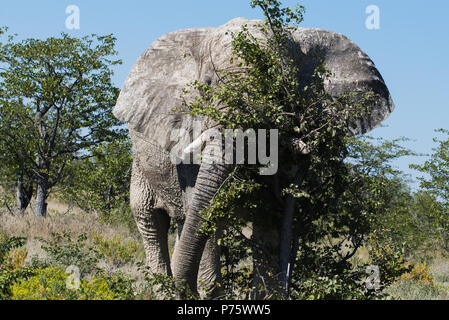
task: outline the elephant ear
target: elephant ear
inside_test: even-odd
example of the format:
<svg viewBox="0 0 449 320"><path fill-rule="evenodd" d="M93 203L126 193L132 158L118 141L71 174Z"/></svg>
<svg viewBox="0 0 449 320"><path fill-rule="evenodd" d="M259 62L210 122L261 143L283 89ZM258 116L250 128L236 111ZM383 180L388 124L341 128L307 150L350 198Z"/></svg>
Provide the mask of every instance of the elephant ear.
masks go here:
<svg viewBox="0 0 449 320"><path fill-rule="evenodd" d="M198 49L209 29L197 29L180 30L163 36L154 42L140 57L130 72L120 94L113 112L114 116L122 122L128 123L130 129L141 138L170 152L173 143L170 136L174 130L186 126L181 115L173 112L175 108L182 107L182 93L189 83L198 79L199 67Z"/></svg>
<svg viewBox="0 0 449 320"><path fill-rule="evenodd" d="M188 131L192 128L191 119L172 112L183 105L183 92L188 84L196 80L213 85L218 81L216 70L229 68L232 49L230 32L239 31L244 23L257 38L262 38L258 26L262 21L237 18L217 28L188 29L173 32L163 36L154 42L143 54L132 69L122 89L113 114L121 121L129 124L130 130L167 151L172 150L173 144L171 136L174 129L182 128ZM296 55L301 73L301 80L307 82L320 61L324 62L325 67L333 74L326 85L326 89L330 96L337 97L357 89L364 91L371 90L380 97L371 106L371 115L369 119L361 119L357 122L358 126L352 133L357 134L364 133L372 129L385 119L393 111L394 106L388 90L380 74L368 56L354 43L342 35L325 30L298 28L292 35L297 48ZM206 128L210 125L202 123Z"/></svg>
<svg viewBox="0 0 449 320"><path fill-rule="evenodd" d="M129 123L129 128L133 133L168 152L174 148L171 136L175 129L182 129L191 133L193 125L192 119L172 111L183 106L183 99L189 100L192 96L183 94L189 84L197 80L212 85L216 85L218 81L217 70L229 68L232 51L232 38L228 31L239 31L242 25L248 23L256 24L261 22L242 18L236 18L217 28L206 28L179 30L163 36L154 42L140 57L130 72L120 94L113 112L116 118L125 123ZM206 119L202 125L204 130L213 125Z"/></svg>
<svg viewBox="0 0 449 320"><path fill-rule="evenodd" d="M299 28L292 34L299 51L297 55L301 76L307 82L315 70L319 63L323 63L326 70L332 74L325 83L325 90L331 97L336 98L348 93L371 91L376 94L376 98L371 101L370 110L370 116L366 119L357 119L356 122L357 127L351 129L353 135L363 134L372 130L388 117L394 109L394 105L388 89L381 75L370 58L353 42L343 35L330 31L318 29Z"/></svg>

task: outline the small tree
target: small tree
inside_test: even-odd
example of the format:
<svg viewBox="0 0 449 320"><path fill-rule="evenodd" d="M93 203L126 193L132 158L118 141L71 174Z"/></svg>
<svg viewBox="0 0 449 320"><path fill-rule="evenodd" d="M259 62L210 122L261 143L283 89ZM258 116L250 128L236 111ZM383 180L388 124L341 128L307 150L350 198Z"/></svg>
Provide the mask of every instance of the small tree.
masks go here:
<svg viewBox="0 0 449 320"><path fill-rule="evenodd" d="M22 157L25 146L20 150L16 150L13 145L9 144L6 133L2 132L5 127L6 126L0 125L0 136L2 139L0 142L0 163L2 164L0 167L0 186L2 194L2 201L12 215L17 211L17 215L22 215L29 204L33 193L33 184L34 182L32 170L28 167L27 167L25 159ZM14 211L14 201L16 209ZM16 193L14 196L14 189Z"/></svg>
<svg viewBox="0 0 449 320"><path fill-rule="evenodd" d="M2 164L0 167L1 186L2 190L4 203L11 212L14 213L12 209L14 196L13 192L16 188L16 192L15 199L17 212L20 216L30 203L33 192L33 184L34 180L32 171L28 165L27 167L26 153L33 153L29 150L33 148L32 144L28 143L22 145L20 149L17 149L15 144L11 144L8 138L10 135L6 121L8 120L8 115L0 115L0 119L5 122L0 123L0 160ZM0 87L0 97L5 96L4 88ZM7 28L0 28L0 35L7 31ZM0 64L0 70L3 70L2 66ZM15 129L21 130L20 126Z"/></svg>
<svg viewBox="0 0 449 320"><path fill-rule="evenodd" d="M128 205L132 160L131 143L128 137L107 143L103 143L93 148L89 152L92 156L88 158L73 161L69 164L66 178L61 182L61 188L58 193L65 199L71 201L86 212L102 213L109 214L111 210L119 207L124 204Z"/></svg>
<svg viewBox="0 0 449 320"><path fill-rule="evenodd" d="M122 135L124 131L116 127L120 124L111 114L119 90L113 86L111 79L113 72L110 67L122 62L113 59L116 54L114 47L116 39L111 35L103 36L92 35L78 39L63 33L60 38L49 38L45 40L31 39L16 42L14 36L9 36L5 43L0 43L0 130L3 145L1 158L20 164L14 172L20 177L21 171L31 172L36 186L35 212L36 216L45 216L47 209L46 200L51 190L63 177L68 162L83 156L84 150Z"/></svg>
<svg viewBox="0 0 449 320"><path fill-rule="evenodd" d="M446 137L441 140L435 137L434 141L438 144L429 160L422 165L413 165L410 167L417 170L426 175L418 179L422 182L420 185L422 190L416 194L416 204L414 212L417 224L420 229L428 235L439 240L438 242L443 249L449 252L449 130L441 129L436 131Z"/></svg>

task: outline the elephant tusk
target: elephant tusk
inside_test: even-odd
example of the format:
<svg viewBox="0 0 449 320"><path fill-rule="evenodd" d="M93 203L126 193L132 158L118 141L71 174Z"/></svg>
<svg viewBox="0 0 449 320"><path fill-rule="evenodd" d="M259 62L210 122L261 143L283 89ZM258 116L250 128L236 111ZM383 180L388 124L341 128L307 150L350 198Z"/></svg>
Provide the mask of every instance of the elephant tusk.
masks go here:
<svg viewBox="0 0 449 320"><path fill-rule="evenodd" d="M194 141L183 150L184 155L188 155L194 151L200 149L202 146L202 141L201 137Z"/></svg>
<svg viewBox="0 0 449 320"><path fill-rule="evenodd" d="M184 155L189 155L187 154L193 153L199 150L203 150L204 148L204 144L208 141L210 140L211 134L216 129L209 129L204 132L196 139L183 150Z"/></svg>

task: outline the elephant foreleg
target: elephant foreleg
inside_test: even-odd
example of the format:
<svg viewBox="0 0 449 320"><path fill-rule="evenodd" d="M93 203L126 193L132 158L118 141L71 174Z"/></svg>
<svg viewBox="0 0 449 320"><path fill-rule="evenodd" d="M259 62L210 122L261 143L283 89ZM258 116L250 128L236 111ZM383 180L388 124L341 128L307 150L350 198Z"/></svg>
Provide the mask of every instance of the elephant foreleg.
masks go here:
<svg viewBox="0 0 449 320"><path fill-rule="evenodd" d="M165 211L158 204L157 197L142 174L136 162L134 162L132 175L130 192L131 208L139 231L143 240L146 256L146 263L152 273L159 274L172 275L169 258L168 241L168 232L170 225L170 218Z"/></svg>

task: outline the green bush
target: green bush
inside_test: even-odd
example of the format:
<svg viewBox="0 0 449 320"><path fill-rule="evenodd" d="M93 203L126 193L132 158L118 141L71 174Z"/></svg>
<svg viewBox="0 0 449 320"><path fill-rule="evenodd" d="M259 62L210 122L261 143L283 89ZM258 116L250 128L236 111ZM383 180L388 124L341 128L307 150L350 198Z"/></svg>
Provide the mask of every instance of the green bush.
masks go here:
<svg viewBox="0 0 449 320"><path fill-rule="evenodd" d="M23 267L25 268L21 268L13 270L5 270L0 273L0 300L7 300L11 299L12 294L11 289L12 284L19 283L28 279L37 274L36 269L28 267Z"/></svg>
<svg viewBox="0 0 449 320"><path fill-rule="evenodd" d="M368 242L370 248L369 252L370 256L370 264L378 266L380 273L380 289L383 290L392 284L405 274L411 271L411 266L407 264L404 258L405 254L405 245L401 246L393 243L387 243L383 241L378 241L374 233Z"/></svg>
<svg viewBox="0 0 449 320"><path fill-rule="evenodd" d="M132 300L136 298L137 293L134 289L134 284L136 280L131 278L128 276L120 272L117 272L111 275L107 275L103 272L104 273L100 272L101 277L106 281L109 287L114 293L116 299L123 300Z"/></svg>
<svg viewBox="0 0 449 320"><path fill-rule="evenodd" d="M12 284L11 287L11 300L112 300L131 299L135 296L132 287L133 281L128 279L121 275L115 275L111 277L104 276L96 276L89 279L80 279L78 290L68 285L71 280L68 275L59 267L49 267L51 268L38 269L35 275L26 280Z"/></svg>
<svg viewBox="0 0 449 320"><path fill-rule="evenodd" d="M102 255L94 248L87 245L87 236L85 233L78 236L77 240L72 240L71 232L65 232L62 234L56 233L52 233L52 239L50 240L40 239L43 243L42 248L48 255L48 259L43 265L62 266L69 266L74 265L79 267L82 276L92 273L94 271L98 271L97 264Z"/></svg>
<svg viewBox="0 0 449 320"><path fill-rule="evenodd" d="M0 300L5 300L10 299L11 295L12 295L10 287L12 283L23 281L36 274L34 268L23 267L27 252L22 246L26 243L26 238L14 237L8 237L5 233L0 233Z"/></svg>
<svg viewBox="0 0 449 320"><path fill-rule="evenodd" d="M422 283L433 284L434 284L434 279L432 275L431 275L426 263L425 262L423 263L419 263L413 266L410 271L403 274L400 276L401 281L417 281Z"/></svg>
<svg viewBox="0 0 449 320"><path fill-rule="evenodd" d="M124 240L121 236L115 236L111 239L105 239L100 235L94 236L95 247L98 252L104 257L112 262L115 266L121 266L129 263L135 260L138 256L142 254L142 249L139 243L131 239Z"/></svg>
<svg viewBox="0 0 449 320"><path fill-rule="evenodd" d="M26 239L21 237L8 237L6 234L2 233L0 235L0 270L4 269L3 264L5 259L8 255L12 249L16 249L21 247L26 243Z"/></svg>
<svg viewBox="0 0 449 320"><path fill-rule="evenodd" d="M93 277L91 280L80 280L80 285L78 290L70 289L67 283L69 275L64 272L60 267L51 267L44 269L38 269L36 275L24 281L18 283L14 283L11 287L12 296L12 300L113 300L115 296L113 292L109 287L106 279Z"/></svg>
<svg viewBox="0 0 449 320"><path fill-rule="evenodd" d="M156 274L151 271L148 266L144 265L144 264L140 262L136 264L139 266L139 269L143 274L145 278L145 284L147 292L147 298L151 300L153 299L162 300L175 300L181 298L188 300L194 299L198 298L190 289L188 285L182 280L177 280L170 276L163 274Z"/></svg>
<svg viewBox="0 0 449 320"><path fill-rule="evenodd" d="M334 275L333 277L323 276L311 276L301 283L299 287L297 287L294 295L295 299L306 300L339 300L362 299L367 299L360 285L353 281L348 281L349 274L342 274L340 275Z"/></svg>

